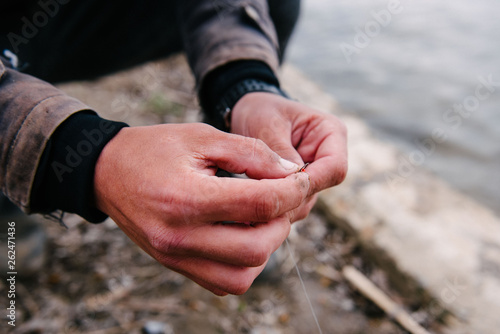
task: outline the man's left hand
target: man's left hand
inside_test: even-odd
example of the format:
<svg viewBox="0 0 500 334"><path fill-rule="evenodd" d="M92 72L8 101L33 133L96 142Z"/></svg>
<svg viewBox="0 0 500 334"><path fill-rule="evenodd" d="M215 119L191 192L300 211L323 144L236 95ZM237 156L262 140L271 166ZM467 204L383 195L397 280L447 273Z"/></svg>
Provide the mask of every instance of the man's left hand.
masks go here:
<svg viewBox="0 0 500 334"><path fill-rule="evenodd" d="M237 134L262 140L274 151L282 157L298 164L310 163L305 171L310 175L311 184L308 198L300 207L289 214L291 222L305 218L314 204L318 191L340 184L345 178L347 171L347 131L345 125L335 116L312 109L302 104L271 93L256 92L247 94L241 98L233 108L231 122L231 132Z"/></svg>

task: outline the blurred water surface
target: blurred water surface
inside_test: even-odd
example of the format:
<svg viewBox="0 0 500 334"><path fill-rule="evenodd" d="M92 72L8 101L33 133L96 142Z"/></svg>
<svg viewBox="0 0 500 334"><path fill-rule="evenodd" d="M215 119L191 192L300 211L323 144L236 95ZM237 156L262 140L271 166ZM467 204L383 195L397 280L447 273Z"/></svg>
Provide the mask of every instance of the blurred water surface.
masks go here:
<svg viewBox="0 0 500 334"><path fill-rule="evenodd" d="M303 0L302 17L289 49L288 60L299 67L336 98L344 109L356 114L373 126L377 134L401 147L409 159L411 153L423 149L419 143L433 141L433 131L439 131L446 136L430 153L426 152L422 165L439 175L451 184L491 208L500 216L500 37L500 0L443 0L395 1L373 0ZM480 84L489 81L495 84ZM481 86L478 96L476 89Z"/></svg>

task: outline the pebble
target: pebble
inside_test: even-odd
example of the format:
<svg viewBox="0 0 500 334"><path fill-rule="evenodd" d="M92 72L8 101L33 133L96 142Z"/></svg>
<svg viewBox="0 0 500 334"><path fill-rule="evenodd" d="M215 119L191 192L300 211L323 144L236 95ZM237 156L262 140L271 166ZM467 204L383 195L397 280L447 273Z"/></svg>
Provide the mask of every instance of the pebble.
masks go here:
<svg viewBox="0 0 500 334"><path fill-rule="evenodd" d="M158 321L147 321L144 325L142 329L142 334L174 334L173 328L169 325L169 324Z"/></svg>
<svg viewBox="0 0 500 334"><path fill-rule="evenodd" d="M259 327L251 330L250 334L282 334L282 332L276 329L264 327Z"/></svg>

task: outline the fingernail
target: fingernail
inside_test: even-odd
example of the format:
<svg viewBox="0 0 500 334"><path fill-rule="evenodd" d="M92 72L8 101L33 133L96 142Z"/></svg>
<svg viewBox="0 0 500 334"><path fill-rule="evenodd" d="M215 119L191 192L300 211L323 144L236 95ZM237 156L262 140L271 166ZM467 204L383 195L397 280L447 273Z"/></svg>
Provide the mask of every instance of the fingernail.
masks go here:
<svg viewBox="0 0 500 334"><path fill-rule="evenodd" d="M285 170L298 170L299 168L300 167L296 164L288 160L286 160L282 158L281 157L279 161L281 165Z"/></svg>

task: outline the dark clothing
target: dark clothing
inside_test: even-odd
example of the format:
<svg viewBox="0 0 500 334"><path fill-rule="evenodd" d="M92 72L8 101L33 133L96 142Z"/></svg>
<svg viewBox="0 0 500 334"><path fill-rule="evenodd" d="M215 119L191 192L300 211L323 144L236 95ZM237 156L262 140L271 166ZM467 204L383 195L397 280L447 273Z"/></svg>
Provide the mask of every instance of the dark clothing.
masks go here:
<svg viewBox="0 0 500 334"><path fill-rule="evenodd" d="M92 78L185 50L197 81L198 92L203 109L210 115L211 108L229 87L243 79L256 78L278 85L276 73L282 54L298 15L299 1L259 0L249 1L227 0L208 0L166 1L154 0L132 1L25 0L0 4L0 189L16 204L28 212L49 212L57 209L77 213L91 221L101 221L106 217L93 207L93 175L95 163L103 147L126 124L102 120L87 106L63 93L44 81L53 82ZM76 152L68 161L68 147Z"/></svg>

